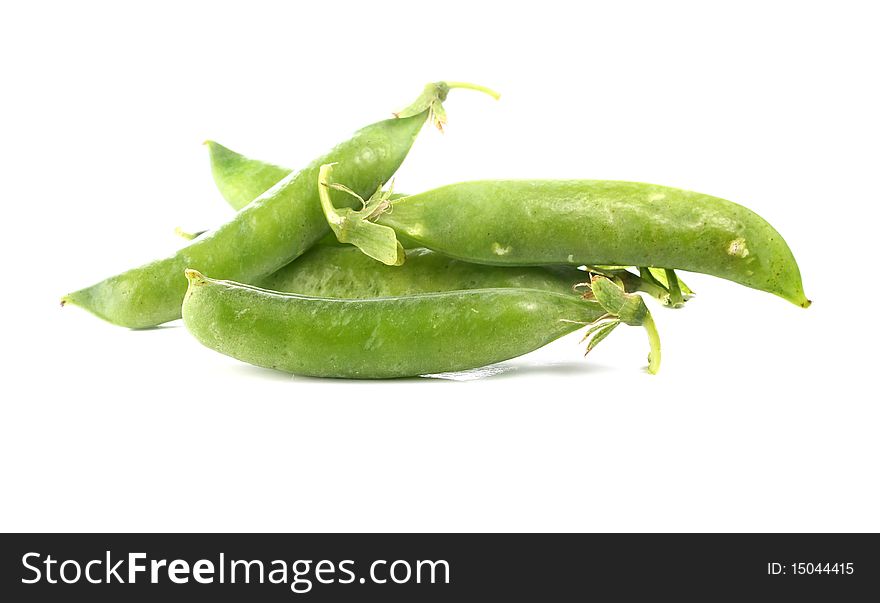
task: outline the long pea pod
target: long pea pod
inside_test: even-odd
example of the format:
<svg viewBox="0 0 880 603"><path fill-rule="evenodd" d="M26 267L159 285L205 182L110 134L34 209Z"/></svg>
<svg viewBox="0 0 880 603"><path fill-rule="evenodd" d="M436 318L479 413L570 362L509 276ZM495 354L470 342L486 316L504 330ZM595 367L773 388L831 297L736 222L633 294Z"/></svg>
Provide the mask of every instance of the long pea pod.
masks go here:
<svg viewBox="0 0 880 603"><path fill-rule="evenodd" d="M402 377L475 368L520 356L598 320L614 320L614 312L600 303L546 290L513 288L481 289L365 299L324 298L280 293L242 284L209 278L194 270L185 271L190 284L181 310L186 328L206 347L251 364L307 376L372 379ZM658 364L649 362L649 370L655 372ZM626 324L639 324L630 315Z"/></svg>
<svg viewBox="0 0 880 603"><path fill-rule="evenodd" d="M240 210L279 181L291 173L292 169L247 157L211 140L206 140L204 144L208 147L211 169L215 182L222 196L233 209ZM435 84L429 84L418 98L408 106L394 113L397 118L413 117L424 113L441 132L447 123L445 110L442 103L450 89L468 89L485 93L497 100L501 97L498 93L486 87L464 82L439 82Z"/></svg>
<svg viewBox="0 0 880 603"><path fill-rule="evenodd" d="M188 287L182 271L189 267L199 268L221 277L250 282L266 277L303 253L328 232L314 185L320 165L335 161L345 162L347 166L343 171L352 189L360 194L370 195L393 175L404 159L425 121L429 118L442 124L441 104L452 87L469 87L439 82L428 86L413 106L421 111L410 110L403 116L382 121L365 127L299 172L289 174L237 213L232 220L214 231L199 238L173 255L112 277L62 298L62 304L75 304L114 324L132 328L151 327L181 317L181 301ZM336 200L343 204L354 202L349 195L340 195Z"/></svg>
<svg viewBox="0 0 880 603"><path fill-rule="evenodd" d="M704 273L774 294L802 307L811 305L803 290L800 272L791 250L777 231L757 214L732 202L699 193L657 185L629 182L592 180L509 180L464 182L391 201L382 190L358 209L334 207L329 194L322 197L322 207L338 240L359 246L368 255L388 265L399 265L406 259L398 242L398 237L461 260L496 265L533 265L537 264L635 266ZM321 169L320 188L339 190L340 177L330 182L330 165Z"/></svg>

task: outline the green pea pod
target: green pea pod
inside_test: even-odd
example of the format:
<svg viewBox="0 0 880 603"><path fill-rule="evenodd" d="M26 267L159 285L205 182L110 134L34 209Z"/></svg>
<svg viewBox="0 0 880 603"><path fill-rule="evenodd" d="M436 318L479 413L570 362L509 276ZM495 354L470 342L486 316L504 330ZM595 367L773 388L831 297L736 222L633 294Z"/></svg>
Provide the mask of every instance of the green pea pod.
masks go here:
<svg viewBox="0 0 880 603"><path fill-rule="evenodd" d="M290 173L291 169L249 158L232 150L214 141L208 140L204 143L208 147L212 173L216 184L221 194L230 206L238 211ZM405 118L425 114L442 131L446 123L446 115L442 105L449 89L469 89L482 92L497 100L501 97L497 92L485 87L463 82L442 82L428 85L419 97L407 107L394 113L396 118Z"/></svg>
<svg viewBox="0 0 880 603"><path fill-rule="evenodd" d="M453 259L425 249L412 249L407 251L407 262L401 267L387 266L373 260L352 246L317 245L302 256L268 277L257 282L258 287L276 291L318 297L347 298L351 299L398 296L435 292L484 288L516 288L539 289L572 296L579 295L572 287L588 275L572 267L505 267L480 265Z"/></svg>
<svg viewBox="0 0 880 603"><path fill-rule="evenodd" d="M320 207L315 183L319 166L338 160L347 166L340 168L352 190L363 196L369 196L393 175L402 162L431 111L426 110L410 117L389 119L365 127L299 172L289 174L236 214L231 221L189 244L172 256L109 278L97 284L64 296L62 304L73 303L114 324L134 328L151 327L180 317L180 306L186 290L186 281L182 276L184 268L195 267L223 277L252 282L266 277L303 253L328 232ZM426 87L438 103L444 101L450 88L448 84L441 82ZM354 203L350 195L336 193L340 203Z"/></svg>
<svg viewBox="0 0 880 603"><path fill-rule="evenodd" d="M530 289L477 289L405 296L353 300L285 294L227 281L211 279L194 270L185 271L190 284L181 310L186 328L205 346L251 364L308 376L354 378L395 378L476 368L525 354L599 319L609 318L608 310L599 303L549 291Z"/></svg>
<svg viewBox="0 0 880 603"><path fill-rule="evenodd" d="M220 144L209 140L204 143L208 146L212 172L215 182L223 197L232 208L238 211L289 174L292 170L264 162L248 158L227 148Z"/></svg>
<svg viewBox="0 0 880 603"><path fill-rule="evenodd" d="M359 247L368 255L390 265L396 260L389 233L458 259L494 265L579 264L603 266L639 266L705 273L777 295L802 307L811 305L804 293L798 265L781 235L761 217L744 207L716 197L668 187L642 183L590 180L516 180L512 181L478 181L449 185L393 201L379 216L365 216L362 211L335 207L322 197L322 206L336 236ZM381 232L381 236L364 236L367 230ZM323 169L325 183L330 171Z"/></svg>

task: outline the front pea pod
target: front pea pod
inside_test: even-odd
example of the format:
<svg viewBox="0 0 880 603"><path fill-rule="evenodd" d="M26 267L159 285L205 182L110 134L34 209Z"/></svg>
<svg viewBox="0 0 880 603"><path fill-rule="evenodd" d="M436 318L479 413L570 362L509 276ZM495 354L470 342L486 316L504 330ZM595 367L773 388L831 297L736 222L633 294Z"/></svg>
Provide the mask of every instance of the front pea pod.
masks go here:
<svg viewBox="0 0 880 603"><path fill-rule="evenodd" d="M248 363L302 375L322 377L372 379L406 377L473 369L521 356L588 325L602 325L606 336L610 323L645 324L647 313L628 297L620 298L614 291L617 285L596 283L597 299L579 299L571 294L531 288L488 288L357 299L345 299L287 294L224 280L214 280L190 268L185 273L190 285L181 309L186 328L205 346Z"/></svg>
<svg viewBox="0 0 880 603"><path fill-rule="evenodd" d="M588 299L593 298L607 311L606 315L594 321L585 333L583 340L588 340L586 353L588 353L622 323L631 326L643 326L648 334L650 349L648 356L648 372L655 375L659 369L661 358L660 339L652 316L640 295L626 293L619 285L603 275L593 275L590 282L590 290L583 296Z"/></svg>

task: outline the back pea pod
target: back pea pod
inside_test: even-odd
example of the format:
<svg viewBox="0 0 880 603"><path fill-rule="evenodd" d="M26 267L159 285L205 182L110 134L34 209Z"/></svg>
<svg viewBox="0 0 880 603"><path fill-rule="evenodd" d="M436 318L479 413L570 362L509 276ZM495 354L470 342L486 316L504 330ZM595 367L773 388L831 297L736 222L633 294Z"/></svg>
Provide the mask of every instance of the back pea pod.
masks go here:
<svg viewBox="0 0 880 603"><path fill-rule="evenodd" d="M237 211L244 207L283 178L290 174L292 170L261 161L251 159L229 149L221 144L209 140L204 143L208 148L212 173L215 183L223 197L231 207Z"/></svg>
<svg viewBox="0 0 880 603"><path fill-rule="evenodd" d="M533 289L477 289L395 297L349 300L285 294L227 281L211 279L193 270L185 271L190 284L181 309L185 325L200 342L211 349L255 365L308 376L352 378L392 378L471 369L520 356L598 320L614 320L614 312L597 301L580 299L571 295ZM655 362L648 367L655 372Z"/></svg>
<svg viewBox="0 0 880 603"><path fill-rule="evenodd" d="M289 174L241 210L231 221L191 243L172 256L109 278L97 284L65 296L61 302L75 304L114 324L134 328L151 327L180 317L180 307L187 287L182 271L188 267L196 267L222 277L252 282L264 278L300 255L329 232L322 214L315 185L318 169L323 164L334 161L344 162L348 167L341 170L352 189L360 194L370 195L393 175L404 159L424 123L429 117L435 120L452 85L440 82L427 86L417 102L422 110L367 126L301 171ZM339 195L337 201L342 204L354 202L348 195Z"/></svg>
<svg viewBox="0 0 880 603"><path fill-rule="evenodd" d="M453 184L388 202L380 192L364 209L334 208L329 194L321 197L325 213L337 239L359 246L367 255L392 266L403 262L398 237L461 260L496 265L560 264L565 265L630 266L685 270L707 274L774 294L802 307L811 305L803 290L800 272L791 250L777 231L757 214L735 203L700 193L651 184L594 180L513 180L509 181L479 181ZM329 166L322 169L324 188L332 189Z"/></svg>
<svg viewBox="0 0 880 603"><path fill-rule="evenodd" d="M512 288L541 289L571 296L576 295L573 285L584 279L587 274L572 267L510 267L479 265L454 259L425 249L407 250L407 263L399 267L386 266L366 256L355 247L319 244L302 256L268 277L255 283L259 287L276 291L311 296L356 299L361 298L399 296L436 292L483 288Z"/></svg>

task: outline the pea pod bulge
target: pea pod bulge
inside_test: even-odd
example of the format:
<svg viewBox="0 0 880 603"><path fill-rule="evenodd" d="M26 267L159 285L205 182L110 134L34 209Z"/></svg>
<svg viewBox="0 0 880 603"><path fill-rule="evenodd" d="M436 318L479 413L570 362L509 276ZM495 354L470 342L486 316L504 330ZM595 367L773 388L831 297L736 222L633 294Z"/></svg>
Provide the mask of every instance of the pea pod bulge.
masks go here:
<svg viewBox="0 0 880 603"><path fill-rule="evenodd" d="M458 259L492 265L532 265L539 264L631 266L646 267L644 277L653 269L679 269L708 274L777 295L804 308L811 304L804 294L799 268L787 243L771 225L744 206L704 194L651 184L594 180L504 180L467 182L449 185L400 199L370 202L363 209L335 208L329 196L322 197L322 208L337 239L356 245L369 256L390 265L404 262L396 243L399 237Z"/></svg>

